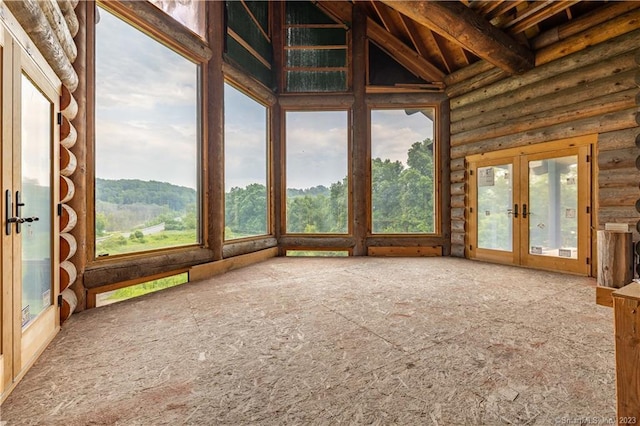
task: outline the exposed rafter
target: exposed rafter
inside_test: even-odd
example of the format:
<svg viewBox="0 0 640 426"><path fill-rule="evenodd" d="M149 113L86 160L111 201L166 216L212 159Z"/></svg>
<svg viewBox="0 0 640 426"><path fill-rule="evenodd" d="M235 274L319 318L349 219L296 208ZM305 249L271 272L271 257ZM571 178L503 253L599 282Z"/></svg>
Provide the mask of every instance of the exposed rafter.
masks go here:
<svg viewBox="0 0 640 426"><path fill-rule="evenodd" d="M484 59L512 74L521 73L534 68L534 54L510 36L492 25L479 15L460 2L448 2L393 0L381 0L386 4L419 23L428 27L442 36L459 44L479 57Z"/></svg>
<svg viewBox="0 0 640 426"><path fill-rule="evenodd" d="M411 72L423 79L430 82L442 82L444 79L444 73L400 40L385 30L385 29L370 18L367 19L367 37L386 50L390 55Z"/></svg>

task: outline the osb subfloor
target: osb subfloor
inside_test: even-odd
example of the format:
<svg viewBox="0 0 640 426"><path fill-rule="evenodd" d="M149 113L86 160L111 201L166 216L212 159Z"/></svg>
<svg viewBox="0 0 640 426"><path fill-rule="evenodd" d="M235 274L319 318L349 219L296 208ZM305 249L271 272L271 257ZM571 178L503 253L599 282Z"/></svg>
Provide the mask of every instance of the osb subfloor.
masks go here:
<svg viewBox="0 0 640 426"><path fill-rule="evenodd" d="M182 424L436 424L440 425L573 424L595 419L607 424L615 416L613 310L595 305L592 279L449 258L354 258L320 259L278 258L202 282L192 283L159 293L74 315L2 407L1 419L9 424L82 425L109 424L135 425Z"/></svg>

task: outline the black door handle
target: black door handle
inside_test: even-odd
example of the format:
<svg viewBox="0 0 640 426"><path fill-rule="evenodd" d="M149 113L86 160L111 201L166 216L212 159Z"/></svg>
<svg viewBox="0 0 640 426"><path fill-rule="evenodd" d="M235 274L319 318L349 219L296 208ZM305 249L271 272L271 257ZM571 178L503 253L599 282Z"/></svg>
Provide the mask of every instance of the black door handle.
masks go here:
<svg viewBox="0 0 640 426"><path fill-rule="evenodd" d="M525 218L527 217L527 204L523 204L522 213L522 217Z"/></svg>
<svg viewBox="0 0 640 426"><path fill-rule="evenodd" d="M517 218L518 216L518 204L514 204L514 218Z"/></svg>

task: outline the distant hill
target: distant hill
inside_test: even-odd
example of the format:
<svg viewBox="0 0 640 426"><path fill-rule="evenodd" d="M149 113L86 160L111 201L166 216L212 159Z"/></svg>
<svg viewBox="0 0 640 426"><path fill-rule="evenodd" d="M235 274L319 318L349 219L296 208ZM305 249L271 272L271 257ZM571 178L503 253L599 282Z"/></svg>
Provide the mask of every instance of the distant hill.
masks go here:
<svg viewBox="0 0 640 426"><path fill-rule="evenodd" d="M96 178L95 192L96 200L118 205L125 205L140 204L166 206L175 211L184 211L187 205L196 204L196 192L194 189L175 185L165 182L151 181L146 181L134 179L127 179L113 180Z"/></svg>

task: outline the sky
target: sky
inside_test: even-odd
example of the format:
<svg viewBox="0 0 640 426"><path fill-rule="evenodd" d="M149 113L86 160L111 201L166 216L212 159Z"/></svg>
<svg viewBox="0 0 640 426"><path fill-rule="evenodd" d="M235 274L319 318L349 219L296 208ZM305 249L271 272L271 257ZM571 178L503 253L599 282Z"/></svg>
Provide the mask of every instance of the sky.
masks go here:
<svg viewBox="0 0 640 426"><path fill-rule="evenodd" d="M96 43L96 177L111 179L134 179L163 181L192 188L197 187L197 147L198 131L197 118L198 92L197 65L149 38L104 10L100 9L100 20L97 26Z"/></svg>
<svg viewBox="0 0 640 426"><path fill-rule="evenodd" d="M149 38L100 8L100 20L97 26L96 55L96 177L110 179L134 179L163 181L196 189L198 180L198 129L197 118L198 90L197 65ZM344 111L298 112L289 111L286 115L286 179L288 188L307 188L319 185L329 186L347 176L348 142L348 113ZM225 189L252 183L266 184L266 108L227 84L225 90ZM433 136L433 122L420 113L409 115L401 110L372 110L372 156L386 158L406 164L407 151L411 144Z"/></svg>

